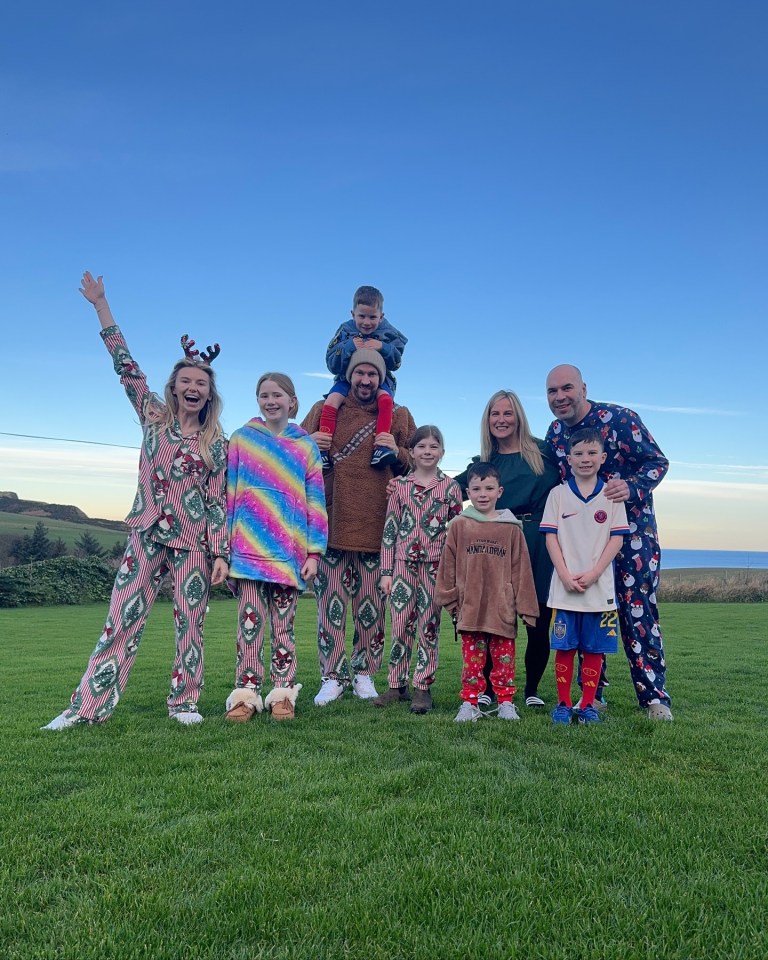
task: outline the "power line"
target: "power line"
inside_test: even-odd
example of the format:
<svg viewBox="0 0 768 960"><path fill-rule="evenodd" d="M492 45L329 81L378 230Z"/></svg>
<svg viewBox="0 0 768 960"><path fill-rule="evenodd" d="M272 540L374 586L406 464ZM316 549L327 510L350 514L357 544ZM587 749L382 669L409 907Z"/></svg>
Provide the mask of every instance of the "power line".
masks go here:
<svg viewBox="0 0 768 960"><path fill-rule="evenodd" d="M125 449L137 450L141 447L95 441L83 440L71 438L65 438L49 437L5 432L0 430L0 435L22 438L62 442L66 442L111 447Z"/></svg>

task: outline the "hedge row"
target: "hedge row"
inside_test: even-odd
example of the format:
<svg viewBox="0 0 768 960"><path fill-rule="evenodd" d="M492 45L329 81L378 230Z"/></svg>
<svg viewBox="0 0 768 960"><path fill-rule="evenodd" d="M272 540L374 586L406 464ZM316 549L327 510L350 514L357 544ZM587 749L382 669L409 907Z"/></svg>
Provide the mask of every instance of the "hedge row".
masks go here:
<svg viewBox="0 0 768 960"><path fill-rule="evenodd" d="M61 557L34 563L6 568L0 571L0 607L19 607L33 605L76 604L108 600L115 576L114 567L97 558Z"/></svg>

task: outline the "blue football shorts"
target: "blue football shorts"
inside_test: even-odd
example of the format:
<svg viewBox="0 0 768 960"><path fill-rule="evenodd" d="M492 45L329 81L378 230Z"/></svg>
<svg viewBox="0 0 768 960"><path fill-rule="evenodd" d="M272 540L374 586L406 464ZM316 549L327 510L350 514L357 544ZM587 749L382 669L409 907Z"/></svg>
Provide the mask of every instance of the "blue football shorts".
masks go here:
<svg viewBox="0 0 768 960"><path fill-rule="evenodd" d="M617 652L619 631L618 612L614 610L599 612L585 612L555 609L552 614L550 637L552 650L578 650L585 653L598 653L605 654Z"/></svg>

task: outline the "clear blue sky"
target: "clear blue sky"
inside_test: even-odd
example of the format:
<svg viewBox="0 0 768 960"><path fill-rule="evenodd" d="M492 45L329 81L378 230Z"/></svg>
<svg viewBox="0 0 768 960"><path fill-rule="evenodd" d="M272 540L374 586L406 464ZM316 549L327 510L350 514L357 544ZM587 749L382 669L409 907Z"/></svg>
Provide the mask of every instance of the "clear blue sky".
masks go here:
<svg viewBox="0 0 768 960"><path fill-rule="evenodd" d="M446 431L446 468L461 469L478 449L478 418L489 395L503 386L518 391L539 436L551 420L543 397L546 372L559 361L583 368L591 397L635 406L673 464L657 496L662 542L668 546L768 550L768 464L764 415L768 134L767 6L762 2L551 0L463 3L201 3L29 3L5 9L0 47L3 375L2 432L137 446L140 433L98 336L96 315L76 291L83 269L104 275L110 302L136 357L158 390L177 354L180 334L223 345L217 365L229 431L256 413L254 383L264 369L283 369L294 377L304 413L323 391L324 351L360 283L381 287L388 318L410 337L397 392L418 422L436 422ZM121 517L133 498L136 451L0 436L0 487L28 498L74 503L93 515Z"/></svg>

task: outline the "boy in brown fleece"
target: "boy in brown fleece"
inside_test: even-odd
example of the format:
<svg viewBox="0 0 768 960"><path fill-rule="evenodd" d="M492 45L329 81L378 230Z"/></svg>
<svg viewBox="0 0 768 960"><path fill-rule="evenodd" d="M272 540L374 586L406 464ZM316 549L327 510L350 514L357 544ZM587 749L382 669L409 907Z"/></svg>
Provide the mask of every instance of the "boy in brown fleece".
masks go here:
<svg viewBox="0 0 768 960"><path fill-rule="evenodd" d="M463 703L454 721L459 722L476 721L483 715L477 705L478 696L485 688L483 665L489 648L493 665L490 678L498 703L498 720L519 720L514 704L515 648L518 614L528 624L533 625L539 613L535 587L521 522L508 510L496 510L496 504L503 491L498 470L492 464L480 462L472 465L467 474L468 493L472 505L450 523L437 577L436 598L455 618L462 642L463 669L461 698Z"/></svg>

